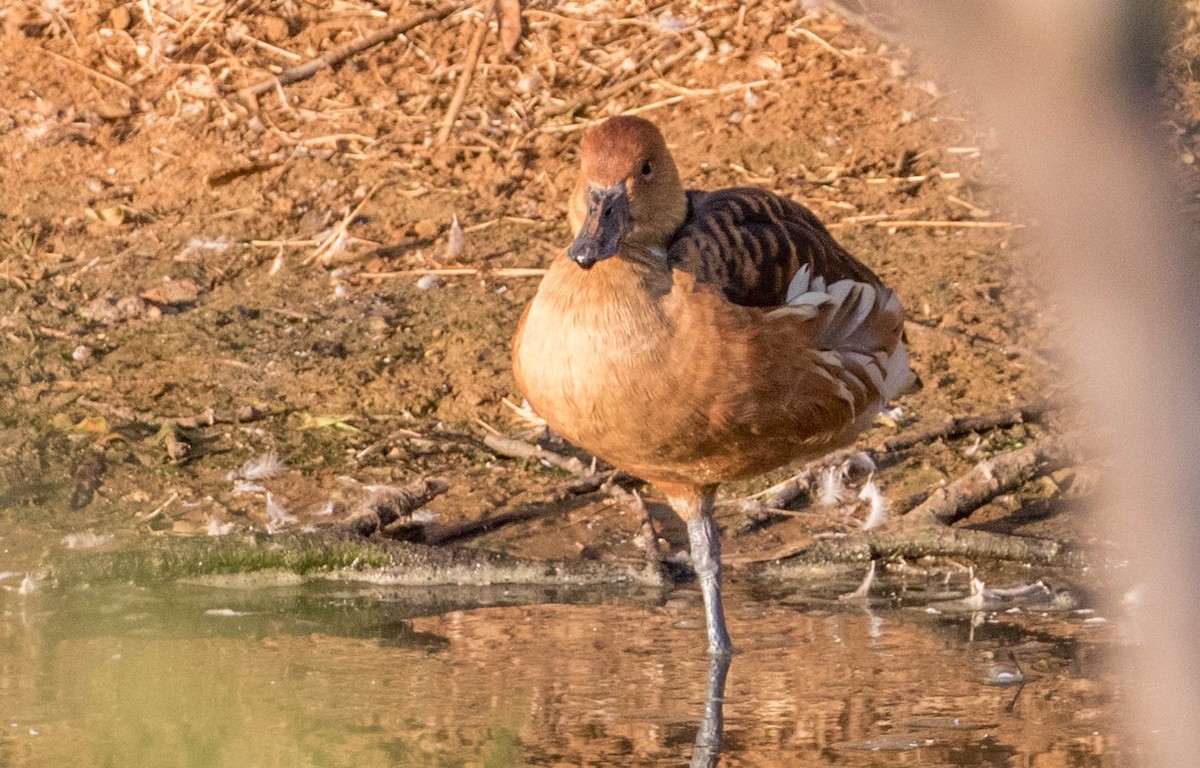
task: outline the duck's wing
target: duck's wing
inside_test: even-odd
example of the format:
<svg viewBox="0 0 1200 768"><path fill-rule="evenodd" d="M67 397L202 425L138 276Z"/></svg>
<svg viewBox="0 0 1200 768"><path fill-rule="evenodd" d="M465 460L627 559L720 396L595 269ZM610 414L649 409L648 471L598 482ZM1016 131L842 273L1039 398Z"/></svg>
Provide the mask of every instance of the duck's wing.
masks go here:
<svg viewBox="0 0 1200 768"><path fill-rule="evenodd" d="M619 394L610 380L606 385L624 411L620 423L639 425L611 455L624 457L624 468L657 484L689 482L703 485L750 477L799 459L812 459L849 443L889 399L914 382L902 339L903 313L897 296L885 287L846 278L829 285L811 277L806 265L794 280L791 301L770 310L733 304L711 286L681 272L660 304L672 330L659 362L620 384L627 388ZM664 382L656 398L642 395ZM614 430L608 429L603 438L615 441Z"/></svg>
<svg viewBox="0 0 1200 768"><path fill-rule="evenodd" d="M845 278L831 282L816 275L805 265L797 272L788 288L785 305L767 312L764 318L768 324L775 324L776 344L783 344L792 333L778 326L780 322L799 321L805 325L804 336L808 339L810 360L856 414L872 413L897 395L913 390L918 381L910 367L903 334L904 315L898 296L886 286Z"/></svg>
<svg viewBox="0 0 1200 768"><path fill-rule="evenodd" d="M821 277L829 284L845 279L880 286L879 277L841 247L812 212L800 205L765 190L754 188L730 188L712 192L688 192L689 217L668 248L668 257L673 267L695 275L698 281L712 285L722 292L729 301L744 306L771 307L786 304L789 285L802 267L807 266L811 275Z"/></svg>

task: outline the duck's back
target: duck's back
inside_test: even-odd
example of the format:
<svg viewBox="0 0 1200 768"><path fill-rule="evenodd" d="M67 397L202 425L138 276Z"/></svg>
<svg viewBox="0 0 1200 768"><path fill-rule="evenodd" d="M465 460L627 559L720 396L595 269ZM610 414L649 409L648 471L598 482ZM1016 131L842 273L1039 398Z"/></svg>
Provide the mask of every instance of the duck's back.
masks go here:
<svg viewBox="0 0 1200 768"><path fill-rule="evenodd" d="M695 275L699 281L713 285L731 302L744 306L773 307L785 304L792 279L803 265L829 283L849 279L877 286L881 285L879 278L867 267L843 249L812 212L797 203L762 189L752 188L729 188L711 192L688 191L688 217L670 244L668 258L672 266Z"/></svg>

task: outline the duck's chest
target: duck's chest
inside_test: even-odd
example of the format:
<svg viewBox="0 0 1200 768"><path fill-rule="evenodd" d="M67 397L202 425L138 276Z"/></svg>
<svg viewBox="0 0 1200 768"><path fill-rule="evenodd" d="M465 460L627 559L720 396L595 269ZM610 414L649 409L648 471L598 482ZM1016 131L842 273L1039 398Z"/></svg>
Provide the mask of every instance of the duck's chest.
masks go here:
<svg viewBox="0 0 1200 768"><path fill-rule="evenodd" d="M587 442L589 437L629 421L631 413L643 411L669 396L675 374L670 363L675 328L668 309L636 282L577 280L556 282L550 274L529 306L514 346L514 363L519 386L536 411L558 431L575 440Z"/></svg>

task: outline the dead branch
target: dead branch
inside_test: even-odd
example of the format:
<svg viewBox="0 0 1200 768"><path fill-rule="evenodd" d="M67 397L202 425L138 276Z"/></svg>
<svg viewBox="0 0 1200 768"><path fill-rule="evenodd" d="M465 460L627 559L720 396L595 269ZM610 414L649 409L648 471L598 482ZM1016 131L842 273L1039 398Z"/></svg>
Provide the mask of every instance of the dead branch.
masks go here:
<svg viewBox="0 0 1200 768"><path fill-rule="evenodd" d="M40 48L43 52L68 65L77 69L90 76L108 84L113 85L127 94L132 95L135 93L134 89L130 86L122 81L98 71L68 57L46 48Z"/></svg>
<svg viewBox="0 0 1200 768"><path fill-rule="evenodd" d="M662 61L658 67L648 66L636 74L596 93L591 101L598 104L603 103L623 94L646 81L661 77L681 62L696 55L703 47L703 43L699 41L689 44ZM586 102L574 102L545 112L545 117L554 117L559 115L573 113L586 106ZM734 18L726 18L707 33L711 37L721 36L734 25Z"/></svg>
<svg viewBox="0 0 1200 768"><path fill-rule="evenodd" d="M939 424L887 438L876 445L871 451L882 453L895 452L939 439L952 439L965 436L973 433L1008 428L1025 423L1038 423L1050 412L1059 407L1056 403L1049 401L1041 401L1027 405L973 416L950 418Z"/></svg>
<svg viewBox="0 0 1200 768"><path fill-rule="evenodd" d="M302 64L240 90L239 94L247 101L251 101L260 95L273 89L309 78L320 71L332 67L353 56L375 46L391 41L417 27L432 21L441 21L461 8L460 4L452 3L427 12L408 21L390 25Z"/></svg>
<svg viewBox="0 0 1200 768"><path fill-rule="evenodd" d="M477 67L483 43L487 36L492 11L490 9L474 31L466 56L465 63L460 73L458 83L440 127L434 144L438 146L445 144L449 138L458 115L465 100L466 94L472 80Z"/></svg>
<svg viewBox="0 0 1200 768"><path fill-rule="evenodd" d="M929 427L889 437L869 448L850 447L827 455L804 466L799 473L755 495L741 501L742 509L748 513L758 513L765 509L785 508L799 497L808 493L823 468L841 463L858 453L865 453L878 465L885 456L940 439L952 439L978 432L1007 428L1020 424L1040 421L1058 405L1050 401L1041 401L1024 406L974 416L951 418Z"/></svg>
<svg viewBox="0 0 1200 768"><path fill-rule="evenodd" d="M491 269L469 268L416 268L405 270L382 272L361 272L357 275L365 279L380 280L428 275L443 276L461 276L484 275L499 278L541 277L547 272L545 268L501 268Z"/></svg>
<svg viewBox="0 0 1200 768"><path fill-rule="evenodd" d="M236 411L219 414L210 408L195 416L179 417L168 417L94 400L81 396L75 401L79 404L127 421L160 426L192 429L213 426L219 424L241 424L286 414L287 411L260 409L253 406L246 406Z"/></svg>
<svg viewBox="0 0 1200 768"><path fill-rule="evenodd" d="M425 526L411 523L408 518L416 511L450 489L449 483L436 479L421 479L404 486L374 486L368 497L359 502L344 524L347 529L362 536L367 537L378 531L389 537L409 540L421 538Z"/></svg>
<svg viewBox="0 0 1200 768"><path fill-rule="evenodd" d="M449 527L427 535L426 543L440 544L474 537L511 524L531 521L566 511L563 503L569 499L599 491L645 515L645 508L639 496L617 484L630 478L620 471L596 472L577 458L565 456L537 445L491 433L483 438L484 445L498 455L510 458L535 459L574 475L576 479L560 489L547 501L514 512L481 519Z"/></svg>
<svg viewBox="0 0 1200 768"><path fill-rule="evenodd" d="M571 511L571 505L563 503L575 496L568 488L556 494L546 501L532 504L514 511L447 526L426 526L424 533L423 542L430 545L441 545L461 541L479 536L509 525L537 520L565 513Z"/></svg>
<svg viewBox="0 0 1200 768"><path fill-rule="evenodd" d="M950 228L983 229L1012 229L1025 228L1024 224L1003 221L951 220L883 220L868 223L868 226L879 228L904 229L909 228Z"/></svg>
<svg viewBox="0 0 1200 768"><path fill-rule="evenodd" d="M582 461L575 457L568 457L554 452L537 445L500 435L488 434L483 439L484 444L490 449L500 455L512 458L533 458L582 478L594 474L588 471Z"/></svg>
<svg viewBox="0 0 1200 768"><path fill-rule="evenodd" d="M1063 553L1063 546L1057 541L1016 536L969 529L927 526L915 526L910 529L895 530L877 529L847 536L822 538L793 554L784 562L820 564L841 563L863 563L877 559L916 558L933 556L1009 560L1039 564L1053 564ZM736 566L752 563L750 559L728 560L729 564Z"/></svg>
<svg viewBox="0 0 1200 768"><path fill-rule="evenodd" d="M930 494L929 498L901 518L896 525L907 527L923 525L948 525L967 516L1000 494L1016 490L1041 475L1054 471L1077 461L1080 453L1077 438L1073 435L1061 435L1041 439L1023 448L982 461L968 473Z"/></svg>

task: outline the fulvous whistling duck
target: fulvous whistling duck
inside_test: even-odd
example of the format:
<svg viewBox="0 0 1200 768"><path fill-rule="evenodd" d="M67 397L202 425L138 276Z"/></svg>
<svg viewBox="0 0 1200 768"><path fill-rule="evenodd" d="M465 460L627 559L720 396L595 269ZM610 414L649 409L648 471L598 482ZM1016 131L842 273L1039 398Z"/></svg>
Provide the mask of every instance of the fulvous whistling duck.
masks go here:
<svg viewBox="0 0 1200 768"><path fill-rule="evenodd" d="M813 459L850 442L888 400L915 382L902 338L903 312L897 296L870 270L841 247L808 209L760 188L732 188L713 192L685 191L660 130L644 119L622 115L605 121L583 138L580 177L570 200L569 220L576 237L563 258L554 260L522 318L513 344L516 381L534 410L562 437L659 488L687 525L692 559L703 594L710 653L732 652L721 603L719 537L711 512L718 483L755 476L800 459Z"/></svg>

